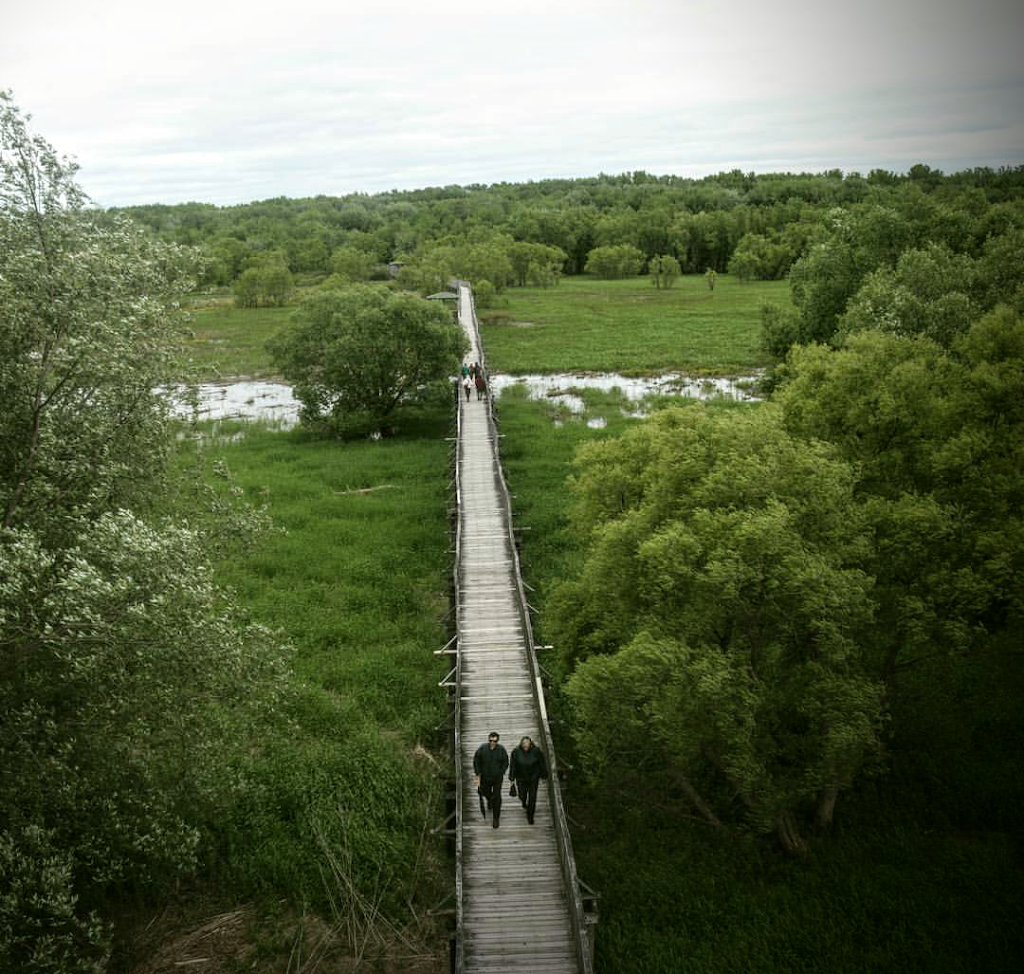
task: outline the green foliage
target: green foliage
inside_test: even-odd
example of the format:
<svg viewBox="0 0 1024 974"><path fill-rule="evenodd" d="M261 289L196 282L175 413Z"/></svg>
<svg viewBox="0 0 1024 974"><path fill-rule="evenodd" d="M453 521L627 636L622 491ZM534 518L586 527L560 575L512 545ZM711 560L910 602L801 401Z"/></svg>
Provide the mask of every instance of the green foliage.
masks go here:
<svg viewBox="0 0 1024 974"><path fill-rule="evenodd" d="M0 841L0 872L19 876L0 900L0 958L17 960L17 969L50 972L93 970L105 951L106 929L90 911L115 891L163 887L195 869L204 830L241 789L227 764L244 748L252 722L271 727L289 686L280 645L263 627L249 625L213 583L200 530L156 519L172 432L163 388L178 379L178 290L188 285L197 259L178 246L157 243L122 217L108 218L87 209L72 166L30 133L6 94L0 100L0 406L0 503Z"/></svg>
<svg viewBox="0 0 1024 974"><path fill-rule="evenodd" d="M482 279L475 284L473 288L473 292L474 302L477 309L483 310L491 307L494 303L497 291L492 283L486 279Z"/></svg>
<svg viewBox="0 0 1024 974"><path fill-rule="evenodd" d="M341 282L350 283L364 282L370 280L377 268L378 264L373 255L362 249L352 246L343 246L336 249L331 257L331 265L333 273Z"/></svg>
<svg viewBox="0 0 1024 974"><path fill-rule="evenodd" d="M157 243L123 218L108 219L90 209L74 181L74 166L60 159L46 142L30 134L6 95L0 102L0 373L0 515L3 527L33 526L52 535L66 516L75 518L112 507L144 502L153 474L164 468L166 403L157 390L178 376L176 348L183 328L175 299L179 289L190 287L196 258L180 247Z"/></svg>
<svg viewBox="0 0 1024 974"><path fill-rule="evenodd" d="M643 253L636 247L630 244L620 244L596 247L588 253L585 272L601 278L615 279L633 277L639 274L643 261Z"/></svg>
<svg viewBox="0 0 1024 974"><path fill-rule="evenodd" d="M965 255L954 255L943 245L931 244L921 249L908 249L901 254L894 269L883 267L869 274L857 292L848 303L839 325L840 340L843 333L875 327L901 335L921 335L949 347L958 336L964 333L978 313L978 306L973 297L976 273L973 260Z"/></svg>
<svg viewBox="0 0 1024 974"><path fill-rule="evenodd" d="M521 287L529 284L533 286L549 286L557 283L567 256L561 248L525 241L516 241L509 247L509 257L515 284Z"/></svg>
<svg viewBox="0 0 1024 974"><path fill-rule="evenodd" d="M235 282L233 287L236 307L243 308L256 308L262 306L282 306L286 304L293 290L293 278L288 268L278 261L262 266L250 267L242 272Z"/></svg>
<svg viewBox="0 0 1024 974"><path fill-rule="evenodd" d="M73 892L75 865L73 852L54 844L55 834L29 824L18 834L0 831L0 964L4 970L60 974L101 974L106 968L108 932L94 912L84 917L80 915L77 895Z"/></svg>
<svg viewBox="0 0 1024 974"><path fill-rule="evenodd" d="M372 427L377 430L399 405L420 402L456 373L467 343L464 334L445 308L406 292L396 292L380 286L356 285L345 289L314 292L302 301L294 327L274 338L269 345L272 357L287 380L293 383L295 396L302 404L302 421L309 425L326 424L335 429Z"/></svg>
<svg viewBox="0 0 1024 974"><path fill-rule="evenodd" d="M1020 406L1024 368L1024 320L1009 308L1000 308L976 322L948 351L929 341L870 331L852 334L843 349L794 348L784 372L786 379L778 396L789 430L802 437L829 440L860 471L858 489L877 541L866 567L876 578L877 624L870 642L878 656L877 670L889 682L918 659L945 652L977 652L999 642L1020 625L1022 606L1018 593L1024 589L1020 471L1024 458L1024 418Z"/></svg>
<svg viewBox="0 0 1024 974"><path fill-rule="evenodd" d="M904 671L887 728L884 772L857 779L837 807L835 832L808 837L813 855L798 861L781 858L770 844L692 821L689 798L661 768L620 761L595 789L584 784L568 727L557 743L560 762L578 767L563 784L570 813L584 827L573 829L578 871L602 894L596 962L598 970L644 974L676 969L680 956L696 971L711 974L732 970L844 972L1012 970L1022 942L1016 921L1022 894L1012 852L1019 840L1021 695L1019 652L1010 644L996 667L982 657L947 657ZM526 578L537 590L539 642L552 642L548 591L564 578L577 575L581 559L576 530L566 527L570 498L564 482L578 443L619 433L625 420L610 413L608 429L591 430L583 423L551 424L552 405L504 394L498 401L504 436L502 450L522 522L531 526L521 545ZM994 323L989 337L975 341L1009 359L1014 339ZM571 719L557 686L548 706L565 727ZM638 719L635 711L623 715L626 728ZM544 664L557 674L557 659ZM618 695L608 705L622 710Z"/></svg>
<svg viewBox="0 0 1024 974"><path fill-rule="evenodd" d="M791 347L798 342L800 335L800 323L798 313L792 309L783 309L765 300L761 306L761 348L772 359L778 361L784 358Z"/></svg>
<svg viewBox="0 0 1024 974"><path fill-rule="evenodd" d="M217 780L229 725L236 731L250 719L268 719L277 703L260 691L284 685L277 647L266 630L241 625L212 582L199 535L183 528L151 528L126 512L103 515L85 527L72 544L58 552L47 551L27 532L7 532L0 553L1 622L8 677L0 687L8 728L3 750L4 820L58 828L63 849L78 849L79 867L98 888L119 883L141 883L194 868L199 835L195 820L223 799L232 782Z"/></svg>
<svg viewBox="0 0 1024 974"><path fill-rule="evenodd" d="M740 239L733 252L728 265L729 272L744 281L753 279L766 280L776 280L785 277L794 262L801 254L806 244L806 234L800 232L800 224L790 224L784 234L772 229L766 234L748 232Z"/></svg>
<svg viewBox="0 0 1024 974"><path fill-rule="evenodd" d="M1024 214L1016 204L990 208L971 191L942 201L923 194L919 181L892 193L878 195L852 207L831 209L809 247L791 269L790 279L799 322L798 341L839 343L850 329L879 327L901 334L929 335L947 346L978 316L1001 302L1014 301L1024 281L1018 255ZM776 346L779 335L766 336L766 344ZM740 268L747 270L741 253Z"/></svg>
<svg viewBox="0 0 1024 974"><path fill-rule="evenodd" d="M788 821L817 796L847 786L876 747L881 698L855 640L870 616L869 579L858 567L869 545L863 523L852 509L853 472L826 448L787 437L774 410L720 414L697 408L662 412L620 440L586 447L579 453L573 525L591 544L581 577L562 586L552 606L554 637L567 656L581 661L565 688L576 706L576 741L589 769L599 777L611 765L649 761L685 776L718 772L747 810L747 822L761 830L778 829L784 842L798 842Z"/></svg>
<svg viewBox="0 0 1024 974"><path fill-rule="evenodd" d="M670 255L662 255L649 260L648 271L656 288L671 288L680 273L680 267L678 261Z"/></svg>

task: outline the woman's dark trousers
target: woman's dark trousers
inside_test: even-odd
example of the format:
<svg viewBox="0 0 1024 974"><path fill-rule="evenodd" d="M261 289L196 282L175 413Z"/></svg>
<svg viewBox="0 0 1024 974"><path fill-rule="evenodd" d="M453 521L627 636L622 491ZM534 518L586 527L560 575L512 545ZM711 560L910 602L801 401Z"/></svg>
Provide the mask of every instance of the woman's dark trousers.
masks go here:
<svg viewBox="0 0 1024 974"><path fill-rule="evenodd" d="M528 822L533 823L536 805L539 783L539 777L532 780L522 779L517 779L516 783L518 796L527 812Z"/></svg>

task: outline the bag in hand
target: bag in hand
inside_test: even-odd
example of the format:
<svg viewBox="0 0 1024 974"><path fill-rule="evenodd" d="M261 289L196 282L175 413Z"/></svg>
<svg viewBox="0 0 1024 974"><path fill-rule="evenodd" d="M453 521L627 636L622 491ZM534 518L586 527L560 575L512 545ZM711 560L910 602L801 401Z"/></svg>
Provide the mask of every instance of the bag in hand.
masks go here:
<svg viewBox="0 0 1024 974"><path fill-rule="evenodd" d="M509 793L510 797L516 797L517 792L516 784L514 780L511 785L510 791Z"/></svg>

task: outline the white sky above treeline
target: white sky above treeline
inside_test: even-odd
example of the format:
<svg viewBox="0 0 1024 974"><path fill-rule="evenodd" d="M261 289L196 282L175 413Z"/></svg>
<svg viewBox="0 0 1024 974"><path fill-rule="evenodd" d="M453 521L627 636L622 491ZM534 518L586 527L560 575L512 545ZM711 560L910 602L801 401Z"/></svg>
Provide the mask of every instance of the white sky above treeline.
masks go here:
<svg viewBox="0 0 1024 974"><path fill-rule="evenodd" d="M906 170L917 161L948 171L1024 163L1024 2L1014 0L735 0L695 3L688 0L396 0L390 3L344 0L175 0L171 4L140 0L0 0L0 88L9 88L39 134L81 163L80 183L101 206L196 200L223 204L260 199L617 173L632 170L697 177L737 167L745 171Z"/></svg>

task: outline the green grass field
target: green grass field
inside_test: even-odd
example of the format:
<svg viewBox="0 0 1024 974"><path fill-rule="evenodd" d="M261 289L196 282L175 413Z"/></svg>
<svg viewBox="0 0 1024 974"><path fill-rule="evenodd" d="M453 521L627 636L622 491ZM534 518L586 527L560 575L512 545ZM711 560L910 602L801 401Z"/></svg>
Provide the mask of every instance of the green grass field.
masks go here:
<svg viewBox="0 0 1024 974"><path fill-rule="evenodd" d="M240 309L232 307L229 303L207 303L193 311L190 326L194 337L187 343L186 351L196 365L201 379L209 381L239 377L264 378L273 375L273 368L265 346L270 338L288 324L294 311L294 305L278 308Z"/></svg>
<svg viewBox="0 0 1024 974"><path fill-rule="evenodd" d="M638 373L678 370L692 374L727 374L744 372L766 364L760 348L760 306L765 300L787 307L791 304L787 281L741 283L729 275L719 275L713 292L708 289L702 275L681 276L672 289L655 289L646 277L614 281L577 277L565 278L554 288L511 288L503 293L507 306L480 312L482 333L490 368L507 372L555 372L581 370Z"/></svg>

